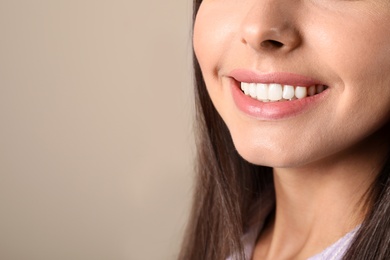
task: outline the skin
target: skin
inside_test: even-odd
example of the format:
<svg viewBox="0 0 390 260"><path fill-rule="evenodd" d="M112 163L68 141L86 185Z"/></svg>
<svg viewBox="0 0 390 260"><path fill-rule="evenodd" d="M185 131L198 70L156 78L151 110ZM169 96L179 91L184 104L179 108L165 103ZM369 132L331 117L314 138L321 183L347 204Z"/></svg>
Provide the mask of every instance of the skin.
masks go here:
<svg viewBox="0 0 390 260"><path fill-rule="evenodd" d="M273 167L275 176L276 206L275 218L263 231L257 242L253 259L305 259L323 250L361 222L365 212L361 200L379 170L390 142L386 136L390 112L390 19L390 2L386 0L240 0L204 0L201 5L194 26L194 48L212 101L228 127L236 147L241 156L251 163ZM314 78L329 86L326 96L319 104L300 114L276 120L256 119L238 110L232 98L229 73L237 68L253 70L260 73L279 72L290 72Z"/></svg>

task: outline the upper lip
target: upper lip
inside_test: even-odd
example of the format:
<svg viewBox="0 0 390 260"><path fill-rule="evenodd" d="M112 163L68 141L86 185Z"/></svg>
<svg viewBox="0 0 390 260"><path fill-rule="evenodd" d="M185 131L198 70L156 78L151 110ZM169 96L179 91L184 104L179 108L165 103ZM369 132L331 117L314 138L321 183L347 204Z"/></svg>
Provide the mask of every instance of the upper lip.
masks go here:
<svg viewBox="0 0 390 260"><path fill-rule="evenodd" d="M308 87L315 85L325 85L320 81L307 76L302 75L289 72L282 72L260 73L252 70L242 69L235 69L228 74L228 76L240 82L251 83L261 83L268 84L275 83L285 85Z"/></svg>

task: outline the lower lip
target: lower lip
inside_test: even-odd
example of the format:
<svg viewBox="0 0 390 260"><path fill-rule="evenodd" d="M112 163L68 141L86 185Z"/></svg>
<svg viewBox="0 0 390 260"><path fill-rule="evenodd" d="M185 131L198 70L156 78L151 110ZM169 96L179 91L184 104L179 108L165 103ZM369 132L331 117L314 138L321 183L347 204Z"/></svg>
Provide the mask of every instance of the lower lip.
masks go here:
<svg viewBox="0 0 390 260"><path fill-rule="evenodd" d="M328 93L326 90L322 93L300 99L290 101L268 102L262 102L244 94L241 90L239 82L231 78L231 86L233 98L235 103L239 110L240 110L246 114L260 120L274 120L283 119L295 116L315 108Z"/></svg>

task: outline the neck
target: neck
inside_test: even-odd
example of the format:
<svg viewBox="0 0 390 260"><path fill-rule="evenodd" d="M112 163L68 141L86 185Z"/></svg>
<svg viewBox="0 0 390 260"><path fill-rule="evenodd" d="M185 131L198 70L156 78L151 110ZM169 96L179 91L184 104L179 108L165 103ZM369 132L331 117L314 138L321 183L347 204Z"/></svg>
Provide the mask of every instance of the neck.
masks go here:
<svg viewBox="0 0 390 260"><path fill-rule="evenodd" d="M274 178L276 198L276 205L275 218L261 235L258 245L266 245L262 250L262 259L276 259L307 258L320 252L328 246L335 242L362 222L369 206L369 190L381 166L387 153L387 142L383 142L383 137L378 139L374 136L365 142L354 147L349 151L336 155L331 158L298 168L274 168Z"/></svg>

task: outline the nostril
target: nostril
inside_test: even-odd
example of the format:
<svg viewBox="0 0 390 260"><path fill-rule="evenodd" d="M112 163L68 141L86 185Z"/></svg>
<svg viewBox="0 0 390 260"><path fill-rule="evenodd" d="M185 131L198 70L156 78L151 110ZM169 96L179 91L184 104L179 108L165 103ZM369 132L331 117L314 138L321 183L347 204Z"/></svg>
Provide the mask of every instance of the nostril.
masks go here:
<svg viewBox="0 0 390 260"><path fill-rule="evenodd" d="M266 40L261 43L261 45L262 47L267 48L273 48L271 47L277 48L281 48L284 44L281 42L274 40Z"/></svg>

